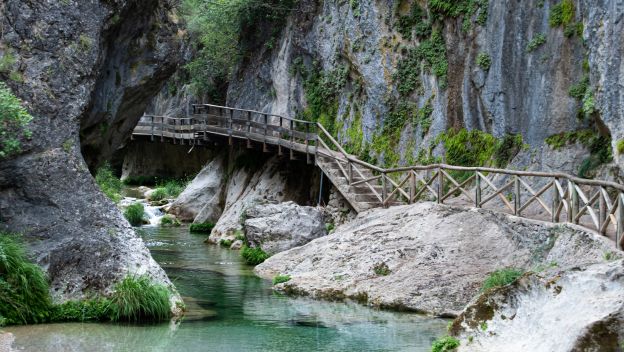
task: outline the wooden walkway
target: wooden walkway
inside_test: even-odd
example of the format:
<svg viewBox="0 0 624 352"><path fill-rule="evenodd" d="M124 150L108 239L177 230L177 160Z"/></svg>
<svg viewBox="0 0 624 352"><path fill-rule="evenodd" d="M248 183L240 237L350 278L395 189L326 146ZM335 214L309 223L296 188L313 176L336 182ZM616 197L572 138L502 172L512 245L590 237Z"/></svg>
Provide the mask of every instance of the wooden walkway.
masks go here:
<svg viewBox="0 0 624 352"><path fill-rule="evenodd" d="M624 185L606 181L582 179L563 173L535 172L479 167L465 167L441 164L419 165L388 169L381 168L362 161L347 153L343 148L325 129L321 124L253 111L206 104L193 106L193 114L186 118L147 115L143 116L133 132L133 136L147 136L153 141L170 141L181 144L200 145L209 142L212 136L220 136L228 139L230 144L236 139L245 140L250 148L253 143L261 143L264 151L269 151L269 147L277 150L278 154L289 153L291 158L304 154L308 162L316 164L353 208L358 213L371 208L407 204L425 200L446 204L486 208L536 220L573 223L611 237L621 247L624 242Z"/></svg>

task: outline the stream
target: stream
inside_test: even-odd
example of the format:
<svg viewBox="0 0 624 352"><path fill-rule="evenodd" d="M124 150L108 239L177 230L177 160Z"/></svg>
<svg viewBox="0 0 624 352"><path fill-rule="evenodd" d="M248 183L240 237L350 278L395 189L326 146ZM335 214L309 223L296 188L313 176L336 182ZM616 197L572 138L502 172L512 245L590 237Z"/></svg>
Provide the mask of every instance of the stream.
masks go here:
<svg viewBox="0 0 624 352"><path fill-rule="evenodd" d="M271 290L271 283L254 276L251 267L243 264L237 252L202 243L206 236L190 234L187 227L161 227L146 225L137 230L147 244L154 258L165 270L186 302L188 314L181 322L143 325L103 323L72 323L13 326L3 329L16 337L12 347L19 351L273 351L430 351L431 341L445 333L447 321L413 314L377 310L352 303L333 303L281 296Z"/></svg>

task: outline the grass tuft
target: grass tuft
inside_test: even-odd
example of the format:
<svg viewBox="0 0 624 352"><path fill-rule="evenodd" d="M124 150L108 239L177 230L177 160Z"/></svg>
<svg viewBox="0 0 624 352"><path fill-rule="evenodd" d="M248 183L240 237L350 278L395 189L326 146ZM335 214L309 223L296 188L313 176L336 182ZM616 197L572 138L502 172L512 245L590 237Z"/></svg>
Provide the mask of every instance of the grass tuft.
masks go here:
<svg viewBox="0 0 624 352"><path fill-rule="evenodd" d="M46 321L51 303L49 296L47 279L42 270L27 259L23 246L19 243L16 235L0 232L0 325L15 324L42 323Z"/></svg>
<svg viewBox="0 0 624 352"><path fill-rule="evenodd" d="M247 264L252 265L257 265L263 262L271 256L264 252L261 248L257 247L250 247L246 245L243 245L240 252L241 256Z"/></svg>
<svg viewBox="0 0 624 352"><path fill-rule="evenodd" d="M288 282L291 278L291 276L289 275L278 275L273 278L273 285L276 285L281 283Z"/></svg>
<svg viewBox="0 0 624 352"><path fill-rule="evenodd" d="M113 173L112 169L109 164L105 164L97 170L95 180L99 187L105 195L115 203L118 203L122 198L121 194L122 188L122 183Z"/></svg>
<svg viewBox="0 0 624 352"><path fill-rule="evenodd" d="M148 277L144 276L133 277L129 276L115 286L115 290L110 302L110 319L113 321L128 321L132 322L149 321L163 321L169 319L171 314L168 289L162 285L152 283Z"/></svg>
<svg viewBox="0 0 624 352"><path fill-rule="evenodd" d="M460 344L459 340L451 336L443 336L443 337L436 339L433 343L431 347L431 352L446 352L455 350Z"/></svg>
<svg viewBox="0 0 624 352"><path fill-rule="evenodd" d="M215 224L211 222L205 222L203 223L195 223L191 224L189 229L191 233L210 233L215 226Z"/></svg>
<svg viewBox="0 0 624 352"><path fill-rule="evenodd" d="M139 226L143 224L143 220L145 213L144 207L142 203L134 203L126 208L124 212L124 216L132 226Z"/></svg>
<svg viewBox="0 0 624 352"><path fill-rule="evenodd" d="M524 274L523 270L515 268L504 268L506 269L497 270L492 273L488 276L484 282L481 290L485 291L492 288L505 286L511 284Z"/></svg>

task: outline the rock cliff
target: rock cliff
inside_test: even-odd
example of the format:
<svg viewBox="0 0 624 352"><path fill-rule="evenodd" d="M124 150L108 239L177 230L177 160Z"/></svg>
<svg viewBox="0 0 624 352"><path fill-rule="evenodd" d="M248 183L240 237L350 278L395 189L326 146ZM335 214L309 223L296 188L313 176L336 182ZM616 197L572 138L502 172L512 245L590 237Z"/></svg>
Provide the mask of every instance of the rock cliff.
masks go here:
<svg viewBox="0 0 624 352"><path fill-rule="evenodd" d="M87 294L108 292L114 283L126 275L147 273L159 282L171 284L162 270L154 261L145 246L112 202L101 193L89 172L106 159L129 138L129 134L151 98L174 71L181 60L180 56L183 32L178 30L174 1L137 1L131 0L101 1L31 1L7 0L0 3L0 57L10 58L0 71L0 79L6 82L35 118L31 124L32 138L24 142L21 154L0 161L0 227L11 231L22 232L37 262L47 270L55 299L79 298Z"/></svg>
<svg viewBox="0 0 624 352"><path fill-rule="evenodd" d="M561 171L584 174L582 167L592 168L611 159L597 157L597 148L613 155L623 165L615 144L624 139L624 99L620 88L624 81L624 71L621 60L624 9L618 0L587 1L583 0L473 1L391 1L365 0L320 2L303 0L289 18L285 27L269 45L262 46L245 60L229 84L227 105L320 120L354 153L377 158L379 163L390 166L424 161L430 150L435 157L441 154L435 137L451 128L480 129L502 140L507 135L520 135L535 157L529 164L546 170L555 148L570 147L584 155ZM589 130L597 142L575 140L574 131ZM559 146L551 140L545 145L546 139L567 132L573 133L561 136ZM517 167L528 167L526 161Z"/></svg>

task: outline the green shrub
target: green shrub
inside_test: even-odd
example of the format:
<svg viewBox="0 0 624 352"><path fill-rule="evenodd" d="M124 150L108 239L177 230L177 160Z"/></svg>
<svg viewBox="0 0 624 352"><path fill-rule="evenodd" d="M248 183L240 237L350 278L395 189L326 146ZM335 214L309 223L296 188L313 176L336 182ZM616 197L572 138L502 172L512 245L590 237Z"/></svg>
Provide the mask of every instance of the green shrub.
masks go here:
<svg viewBox="0 0 624 352"><path fill-rule="evenodd" d="M167 195L172 198L176 198L183 191L185 187L185 182L178 180L169 180L162 186L164 189Z"/></svg>
<svg viewBox="0 0 624 352"><path fill-rule="evenodd" d="M121 199L122 183L114 174L109 164L105 164L97 170L95 180L102 192L110 199L117 204Z"/></svg>
<svg viewBox="0 0 624 352"><path fill-rule="evenodd" d="M289 275L278 275L273 278L273 285L275 285L289 281L291 278L291 276Z"/></svg>
<svg viewBox="0 0 624 352"><path fill-rule="evenodd" d="M162 285L152 283L147 276L131 277L129 276L115 286L115 290L110 301L110 319L113 321L128 321L132 322L147 321L163 321L169 319L171 314L168 289Z"/></svg>
<svg viewBox="0 0 624 352"><path fill-rule="evenodd" d="M214 223L210 222L205 222L203 223L195 223L191 224L189 228L190 232L199 233L210 233L214 227L215 225Z"/></svg>
<svg viewBox="0 0 624 352"><path fill-rule="evenodd" d="M232 244L232 240L228 239L221 239L219 242L220 246L227 248L230 248Z"/></svg>
<svg viewBox="0 0 624 352"><path fill-rule="evenodd" d="M590 83L589 76L585 75L580 81L574 84L569 88L568 93L570 96L575 98L579 100L582 100L586 93L586 92L590 87Z"/></svg>
<svg viewBox="0 0 624 352"><path fill-rule="evenodd" d="M390 274L392 272L391 271L388 266L385 262L381 262L374 265L373 270L376 275L381 276L386 276Z"/></svg>
<svg viewBox="0 0 624 352"><path fill-rule="evenodd" d="M180 221L171 215L167 214L161 218L160 225L162 226L166 226L170 225L175 226L181 226L181 225Z"/></svg>
<svg viewBox="0 0 624 352"><path fill-rule="evenodd" d="M616 142L616 149L619 155L624 155L624 139L621 139Z"/></svg>
<svg viewBox="0 0 624 352"><path fill-rule="evenodd" d="M484 52L478 54L476 61L477 65L483 69L487 71L490 68L491 64L491 60L490 56L486 53L482 53Z"/></svg>
<svg viewBox="0 0 624 352"><path fill-rule="evenodd" d="M550 11L549 18L549 23L551 27L565 26L572 23L574 20L575 12L575 8L573 0L564 0L559 3L553 6Z"/></svg>
<svg viewBox="0 0 624 352"><path fill-rule="evenodd" d="M21 144L20 139L23 137L30 138L32 134L27 125L32 121L33 117L22 107L22 103L3 82L0 82L0 159L8 157L21 151Z"/></svg>
<svg viewBox="0 0 624 352"><path fill-rule="evenodd" d="M145 214L144 207L142 203L134 203L127 207L123 213L125 217L132 226L139 226L143 224L143 219Z"/></svg>
<svg viewBox="0 0 624 352"><path fill-rule="evenodd" d="M528 52L532 52L545 43L546 43L546 37L543 33L538 33L530 40L527 46L526 51Z"/></svg>
<svg viewBox="0 0 624 352"><path fill-rule="evenodd" d="M257 265L263 262L270 257L262 249L258 247L250 247L244 244L240 252L241 256L247 264L252 265Z"/></svg>
<svg viewBox="0 0 624 352"><path fill-rule="evenodd" d="M447 352L455 350L460 344L459 340L453 337L449 336L444 336L434 341L431 347L431 352Z"/></svg>
<svg viewBox="0 0 624 352"><path fill-rule="evenodd" d="M491 288L505 286L511 284L524 274L524 270L513 268L504 268L506 269L497 270L492 273L488 276L484 282L481 290L485 291Z"/></svg>
<svg viewBox="0 0 624 352"><path fill-rule="evenodd" d="M45 322L48 318L51 302L49 297L48 284L45 275L41 269L27 259L24 248L18 241L17 237L8 233L0 232L0 325L38 323Z"/></svg>
<svg viewBox="0 0 624 352"><path fill-rule="evenodd" d="M149 194L149 200L154 201L160 201L167 198L167 192L165 188L159 187Z"/></svg>

